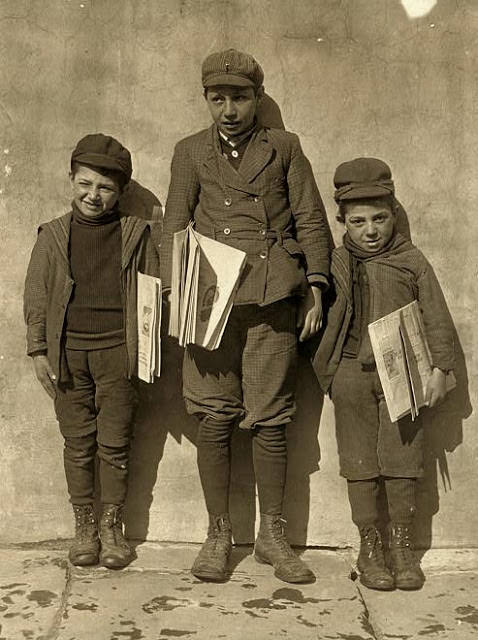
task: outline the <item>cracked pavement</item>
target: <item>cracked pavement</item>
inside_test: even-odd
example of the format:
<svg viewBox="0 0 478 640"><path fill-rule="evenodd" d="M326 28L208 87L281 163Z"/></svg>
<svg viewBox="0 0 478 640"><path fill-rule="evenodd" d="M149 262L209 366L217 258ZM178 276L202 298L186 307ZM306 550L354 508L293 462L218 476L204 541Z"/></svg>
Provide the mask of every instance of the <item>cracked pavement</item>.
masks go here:
<svg viewBox="0 0 478 640"><path fill-rule="evenodd" d="M352 579L355 551L349 550L308 549L302 555L317 575L316 583L306 585L288 585L274 578L270 567L257 564L252 557L252 546L235 547L230 563L232 574L225 584L202 583L188 572L198 549L198 545L143 543L136 548L137 557L129 567L120 571L111 571L101 567L73 568L66 560L67 542L32 545L11 545L0 548L0 640L163 640L169 638L189 638L198 640L226 638L230 640L278 638L334 640L431 639L464 640L476 637L478 627L478 550L435 550L427 552L421 562L428 581L419 592L373 592Z"/></svg>

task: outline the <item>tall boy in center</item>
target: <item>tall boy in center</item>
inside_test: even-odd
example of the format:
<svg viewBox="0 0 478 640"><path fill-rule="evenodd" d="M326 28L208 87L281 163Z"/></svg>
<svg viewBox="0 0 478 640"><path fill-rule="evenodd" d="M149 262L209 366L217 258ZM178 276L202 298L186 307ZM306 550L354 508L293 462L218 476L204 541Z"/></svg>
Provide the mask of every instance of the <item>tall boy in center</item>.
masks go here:
<svg viewBox="0 0 478 640"><path fill-rule="evenodd" d="M263 94L263 71L249 54L230 49L209 55L203 62L202 77L205 99L214 122L211 127L177 143L172 163L172 174L165 214L161 264L163 284L168 287L171 277L172 235L194 220L197 232L247 252L247 261L220 347L212 352L190 345L184 354L183 384L187 411L200 419L197 446L199 472L209 515L208 536L192 568L193 575L206 580L224 580L231 546L231 528L228 511L230 472L230 437L235 424L252 432L253 458L260 508L260 530L255 546L256 560L274 565L276 577L289 582L305 582L313 579L313 574L289 547L283 530L282 510L287 461L286 427L295 413L294 390L296 359L297 327L303 341L318 331L322 316L321 291L328 286L330 235L321 199L308 161L295 134L263 127L257 122L256 111Z"/></svg>

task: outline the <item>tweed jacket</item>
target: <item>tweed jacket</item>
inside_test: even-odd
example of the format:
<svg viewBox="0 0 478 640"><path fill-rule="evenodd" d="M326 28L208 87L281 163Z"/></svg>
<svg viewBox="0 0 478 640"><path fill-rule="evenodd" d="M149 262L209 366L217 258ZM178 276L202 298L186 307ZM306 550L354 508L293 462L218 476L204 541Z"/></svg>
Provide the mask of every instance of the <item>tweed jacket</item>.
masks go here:
<svg viewBox="0 0 478 640"><path fill-rule="evenodd" d="M47 353L49 361L58 380L64 382L68 375L64 365L64 357L65 320L67 307L75 284L72 278L69 260L69 243L72 214L71 212L40 226L36 243L33 249L26 277L24 295L24 315L27 326L27 355L42 352ZM157 276L159 272L159 256L151 240L148 222L138 218L121 215L122 245L121 279L123 294L125 321L125 340L128 358L127 367L128 378L136 372L137 364L137 270Z"/></svg>
<svg viewBox="0 0 478 640"><path fill-rule="evenodd" d="M255 303L265 305L292 295L303 295L307 287L307 281L327 286L330 252L330 233L321 198L308 161L302 151L298 137L294 134L276 129L257 128L250 140L238 171L222 156L216 124L181 141L176 145L171 168L171 179L165 213L161 252L161 273L164 286L170 286L172 241L173 233L184 229L192 219L198 232L246 252L247 259L235 300L235 304Z"/></svg>
<svg viewBox="0 0 478 640"><path fill-rule="evenodd" d="M417 299L422 315L427 339L431 353L433 366L446 370L454 369L454 335L453 324L442 291L432 267L421 252L414 245L397 234L397 238L400 242L400 249L390 255L368 260L364 264L369 283L370 299L370 323ZM349 253L343 245L333 250L331 268L334 299L327 313L326 325L323 335L313 359L313 366L323 391L327 393L342 356L342 351L353 314L353 304ZM364 342L365 350L371 349L368 337ZM359 360L363 355L363 345L358 355Z"/></svg>

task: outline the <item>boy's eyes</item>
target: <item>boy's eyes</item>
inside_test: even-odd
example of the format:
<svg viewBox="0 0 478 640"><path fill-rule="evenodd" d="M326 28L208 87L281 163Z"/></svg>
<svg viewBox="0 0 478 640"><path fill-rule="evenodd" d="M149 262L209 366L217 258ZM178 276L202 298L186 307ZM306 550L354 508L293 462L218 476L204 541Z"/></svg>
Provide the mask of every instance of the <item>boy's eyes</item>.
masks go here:
<svg viewBox="0 0 478 640"><path fill-rule="evenodd" d="M237 96L232 97L232 101L235 102L243 102L249 99L249 96L239 95ZM225 100L225 98L221 96L214 96L216 97L212 97L212 102L215 103L223 103Z"/></svg>
<svg viewBox="0 0 478 640"><path fill-rule="evenodd" d="M99 185L99 189L103 191L111 192L115 190L111 187L106 185ZM80 181L79 184L81 187L88 188L92 186L92 184L88 182L82 181Z"/></svg>
<svg viewBox="0 0 478 640"><path fill-rule="evenodd" d="M349 218L349 223L353 225L353 226L357 226L361 225L365 223L365 219L357 219L351 218L350 220ZM373 222L382 223L386 221L386 216L381 215L373 218Z"/></svg>

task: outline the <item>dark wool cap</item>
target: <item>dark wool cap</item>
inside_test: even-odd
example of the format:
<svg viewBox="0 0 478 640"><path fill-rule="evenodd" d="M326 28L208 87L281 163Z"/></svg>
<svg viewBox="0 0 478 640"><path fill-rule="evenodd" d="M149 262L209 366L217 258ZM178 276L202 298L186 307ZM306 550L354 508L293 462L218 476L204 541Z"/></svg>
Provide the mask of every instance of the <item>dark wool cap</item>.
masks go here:
<svg viewBox="0 0 478 640"><path fill-rule="evenodd" d="M132 164L130 152L118 142L115 138L99 133L86 135L78 142L71 156L71 162L78 162L86 165L121 172L129 182L132 174Z"/></svg>
<svg viewBox="0 0 478 640"><path fill-rule="evenodd" d="M261 67L251 55L232 49L227 50L210 54L204 61L202 65L202 83L205 88L213 86L224 85L240 86L244 87L251 86L258 89L263 85L264 75Z"/></svg>
<svg viewBox="0 0 478 640"><path fill-rule="evenodd" d="M391 171L389 167L386 163L379 159L367 157L361 157L341 164L337 167L334 177L334 183L336 190L334 195L336 202L347 200L380 197L390 195L394 193L394 186L391 175Z"/></svg>

